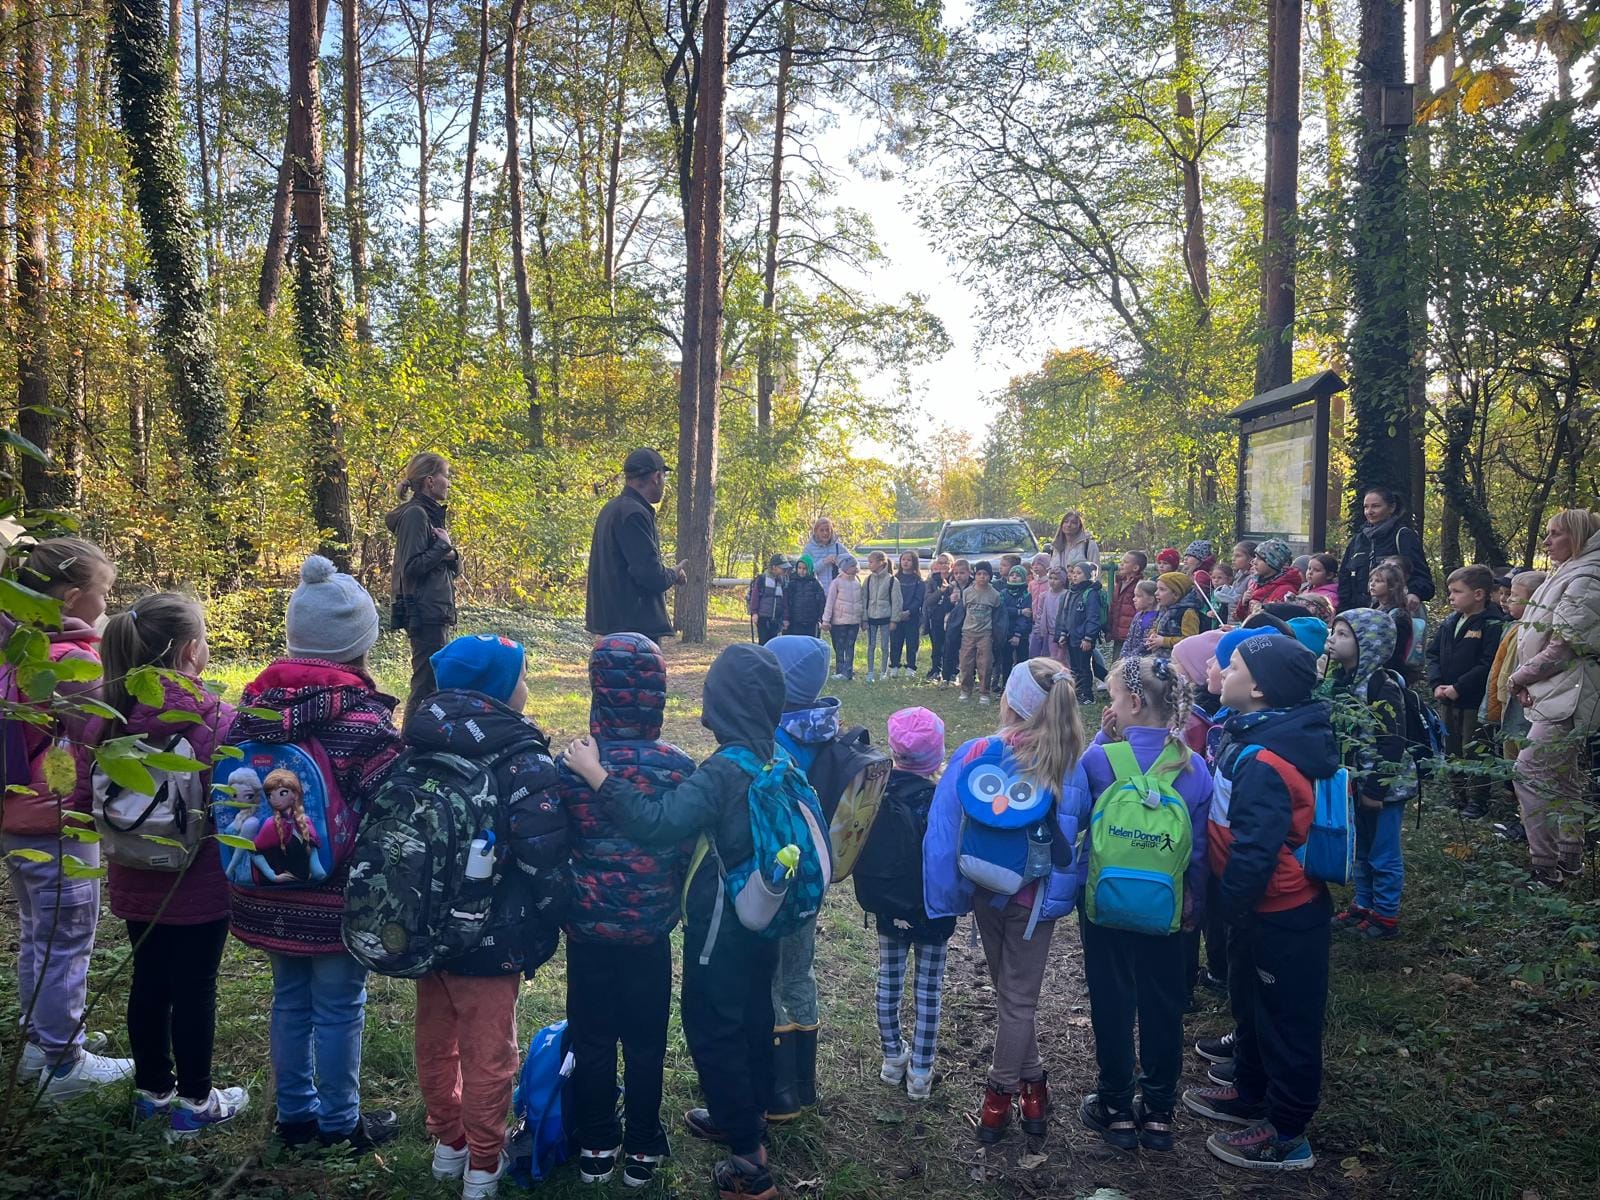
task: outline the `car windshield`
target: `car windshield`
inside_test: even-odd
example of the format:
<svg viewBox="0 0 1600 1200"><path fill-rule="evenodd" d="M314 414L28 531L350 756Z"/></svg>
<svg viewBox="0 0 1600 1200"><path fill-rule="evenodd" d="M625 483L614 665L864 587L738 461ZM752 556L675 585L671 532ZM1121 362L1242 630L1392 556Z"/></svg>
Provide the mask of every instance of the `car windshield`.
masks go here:
<svg viewBox="0 0 1600 1200"><path fill-rule="evenodd" d="M1037 548L1025 524L1018 522L994 522L975 525L953 527L946 530L940 548L944 552L963 557L985 554L1016 553L1033 554Z"/></svg>

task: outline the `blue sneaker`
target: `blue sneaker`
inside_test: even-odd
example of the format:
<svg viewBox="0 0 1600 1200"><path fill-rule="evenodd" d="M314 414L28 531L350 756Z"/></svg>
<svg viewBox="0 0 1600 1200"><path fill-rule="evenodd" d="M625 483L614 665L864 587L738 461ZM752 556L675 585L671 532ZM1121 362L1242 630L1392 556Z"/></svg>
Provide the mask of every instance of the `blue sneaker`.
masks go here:
<svg viewBox="0 0 1600 1200"><path fill-rule="evenodd" d="M1214 1134L1207 1139L1207 1150L1223 1161L1245 1169L1280 1171L1311 1169L1315 1164L1315 1157L1308 1140L1303 1134L1294 1138L1280 1138L1270 1121L1264 1121L1237 1131Z"/></svg>
<svg viewBox="0 0 1600 1200"><path fill-rule="evenodd" d="M193 1138L209 1127L226 1124L246 1108L249 1100L248 1092L244 1088L234 1087L223 1089L213 1088L207 1100L200 1105L179 1096L173 1099L171 1109L171 1126L168 1136L171 1141Z"/></svg>
<svg viewBox="0 0 1600 1200"><path fill-rule="evenodd" d="M135 1088L134 1105L134 1121L140 1123L157 1118L167 1119L171 1106L176 1096L175 1089L163 1095Z"/></svg>

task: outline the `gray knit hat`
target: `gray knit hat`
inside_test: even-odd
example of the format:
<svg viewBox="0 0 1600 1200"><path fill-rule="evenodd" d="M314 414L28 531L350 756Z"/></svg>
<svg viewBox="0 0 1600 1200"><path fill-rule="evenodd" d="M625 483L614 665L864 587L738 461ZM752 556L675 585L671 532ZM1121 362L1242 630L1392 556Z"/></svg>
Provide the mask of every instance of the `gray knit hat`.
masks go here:
<svg viewBox="0 0 1600 1200"><path fill-rule="evenodd" d="M379 633L379 619L373 598L353 577L339 572L331 561L318 554L307 558L301 569L301 582L289 601L286 621L287 645L290 656L326 659L335 662L348 662L361 657L375 644Z"/></svg>

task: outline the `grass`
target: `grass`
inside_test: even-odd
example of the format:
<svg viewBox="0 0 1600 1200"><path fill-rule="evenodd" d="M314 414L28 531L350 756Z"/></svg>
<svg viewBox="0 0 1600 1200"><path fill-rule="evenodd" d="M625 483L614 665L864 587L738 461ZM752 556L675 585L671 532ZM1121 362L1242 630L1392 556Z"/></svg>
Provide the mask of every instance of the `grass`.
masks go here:
<svg viewBox="0 0 1600 1200"><path fill-rule="evenodd" d="M1217 1164L1204 1150L1205 1123L1180 1117L1180 1149L1173 1155L1118 1156L1076 1123L1076 1098L1094 1087L1093 1046L1075 921L1060 923L1041 1007L1041 1040L1057 1094L1057 1118L1044 1140L1014 1135L985 1154L972 1139L970 1118L992 1046L992 994L967 920L952 940L935 1096L920 1106L880 1084L873 1007L875 942L847 884L831 892L819 929L818 974L825 1022L820 1065L822 1105L775 1134L774 1163L787 1194L827 1198L1082 1197L1107 1188L1138 1200L1197 1195L1226 1197L1591 1198L1600 1193L1600 1012L1600 902L1579 895L1535 896L1524 888L1521 852L1430 806L1420 830L1408 823L1405 934L1379 946L1336 943L1326 1037L1324 1102L1311 1131L1320 1163L1304 1176L1262 1180ZM198 1200L229 1195L275 1198L449 1197L456 1189L432 1183L411 1051L412 985L376 977L370 982L363 1079L365 1102L401 1112L403 1137L368 1159L286 1154L271 1144L266 1016L272 990L260 956L235 943L224 960L216 1077L251 1088L252 1107L237 1127L173 1151L150 1131L129 1128L125 1096L83 1102L59 1116L0 1113L0 1199ZM528 644L533 712L558 745L587 726L586 637L571 624L476 612L464 629L494 628ZM880 741L887 714L907 704L924 703L946 717L950 745L992 729L995 711L904 680L868 685L838 683L847 718L865 724ZM694 1070L673 1014L665 1108L676 1156L647 1195L706 1195L711 1149L677 1132L677 1113L697 1102ZM697 716L700 684L714 650L744 634L741 621L721 614L711 647L669 646L673 692L666 734L698 757L711 749ZM107 917L91 971L99 1007L90 1021L122 1043L124 931ZM522 989L518 1020L523 1038L564 1014L564 958L560 952ZM389 636L373 654L373 670L388 692L403 693L408 668L403 641ZM210 672L234 695L261 663L218 664ZM1227 1014L1216 1006L1188 1021L1190 1037L1225 1031ZM542 1189L554 1198L593 1195L567 1170ZM14 983L0 979L0 1023L16 1018ZM1201 1063L1190 1058L1185 1079L1199 1083ZM8 902L0 926L15 944Z"/></svg>

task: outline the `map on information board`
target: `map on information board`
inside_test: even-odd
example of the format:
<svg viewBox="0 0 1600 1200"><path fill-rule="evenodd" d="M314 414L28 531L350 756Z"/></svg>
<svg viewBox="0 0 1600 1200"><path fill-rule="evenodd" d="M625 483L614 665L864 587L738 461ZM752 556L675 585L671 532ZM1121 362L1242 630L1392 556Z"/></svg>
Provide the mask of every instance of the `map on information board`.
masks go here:
<svg viewBox="0 0 1600 1200"><path fill-rule="evenodd" d="M1310 544L1313 520L1315 421L1309 413L1306 419L1247 435L1245 471L1245 511L1247 532L1257 534L1274 534L1295 542Z"/></svg>

